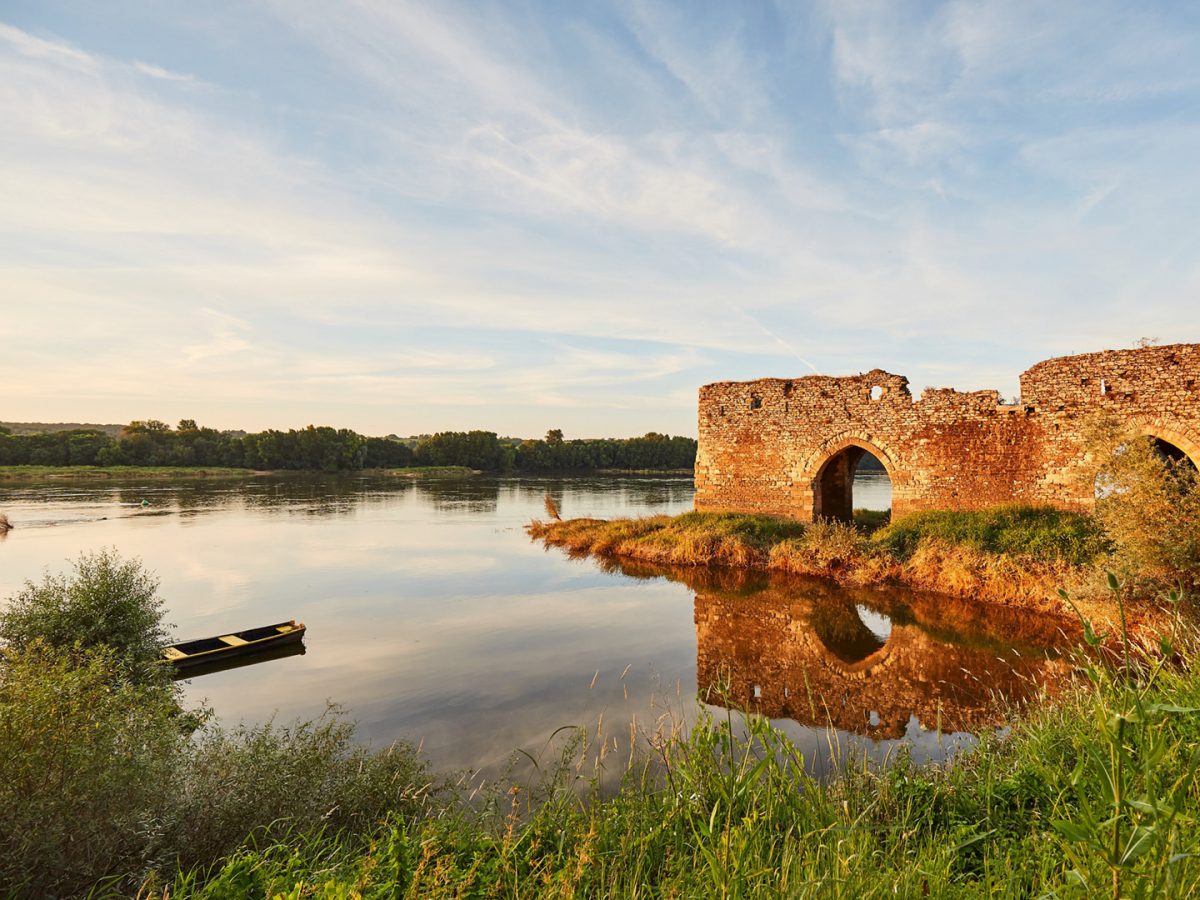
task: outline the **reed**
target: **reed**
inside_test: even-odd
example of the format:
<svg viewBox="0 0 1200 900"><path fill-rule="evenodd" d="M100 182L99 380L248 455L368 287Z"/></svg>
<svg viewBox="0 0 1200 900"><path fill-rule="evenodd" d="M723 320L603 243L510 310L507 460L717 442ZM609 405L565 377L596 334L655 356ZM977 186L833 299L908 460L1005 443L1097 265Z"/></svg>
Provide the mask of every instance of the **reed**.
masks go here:
<svg viewBox="0 0 1200 900"><path fill-rule="evenodd" d="M882 768L845 754L835 777L821 782L810 776L806 759L788 737L759 716L729 712L703 717L687 732L671 723L637 733L640 750L631 758L612 761L624 774L619 790L605 794L599 788L599 739L578 731L551 765L540 759L528 784L496 785L481 806L446 800L433 815L394 817L359 838L299 833L267 845L248 845L211 870L185 872L165 886L172 897L274 896L521 897L762 897L1189 896L1200 890L1200 833L1190 825L1200 813L1200 784L1193 751L1200 739L1200 676L1171 661L1175 650L1190 659L1196 637L1177 632L1167 654L1141 655L1119 633L1117 666L1101 666L1100 639L1085 621L1094 646L1077 660L1084 674L1078 685L946 765L917 766L900 753Z"/></svg>
<svg viewBox="0 0 1200 900"><path fill-rule="evenodd" d="M12 530L13 526L6 514L0 512L0 536Z"/></svg>

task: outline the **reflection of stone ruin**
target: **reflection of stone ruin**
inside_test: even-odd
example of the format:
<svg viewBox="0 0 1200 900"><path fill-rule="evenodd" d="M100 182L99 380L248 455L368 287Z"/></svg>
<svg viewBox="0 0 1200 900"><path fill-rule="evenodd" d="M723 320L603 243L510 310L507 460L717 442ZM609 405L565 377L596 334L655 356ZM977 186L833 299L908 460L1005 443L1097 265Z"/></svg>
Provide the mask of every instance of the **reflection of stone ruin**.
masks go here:
<svg viewBox="0 0 1200 900"><path fill-rule="evenodd" d="M1200 464L1200 345L1174 345L1056 358L1038 364L1021 375L1021 399L1016 405L1001 404L996 391L962 393L948 389L928 389L914 402L906 378L877 370L851 378L818 376L709 384L699 391L699 448L695 467L696 509L759 512L800 517L850 519L853 473L865 451L879 458L892 482L894 515L925 509L966 509L1013 502L1046 504L1086 510L1094 503L1093 485L1078 477L1083 461L1080 426L1094 412L1104 410L1126 419L1157 440L1163 452Z"/></svg>
<svg viewBox="0 0 1200 900"><path fill-rule="evenodd" d="M889 605L891 632L883 639L864 624L855 601L877 609L885 594L867 590L855 592L813 582L798 590L794 581L752 593L698 592L695 603L698 690L709 702L722 703L722 692L730 705L818 727L828 726L877 738L901 738L913 714L923 727L947 732L973 732L998 722L997 698L1020 704L1066 671L1065 664L1028 645L1019 655L977 630L981 615L969 605L939 597L934 601L908 595L914 605ZM1001 623L996 633L1021 634L1035 646L1051 640L1056 623L1025 618L1021 623ZM947 622L966 631L946 631Z"/></svg>

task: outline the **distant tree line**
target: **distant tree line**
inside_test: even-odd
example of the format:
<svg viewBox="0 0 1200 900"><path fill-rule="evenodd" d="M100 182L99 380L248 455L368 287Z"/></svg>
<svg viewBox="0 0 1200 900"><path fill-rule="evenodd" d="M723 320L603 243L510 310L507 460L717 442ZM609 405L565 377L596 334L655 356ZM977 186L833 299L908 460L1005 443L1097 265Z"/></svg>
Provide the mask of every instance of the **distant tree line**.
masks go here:
<svg viewBox="0 0 1200 900"><path fill-rule="evenodd" d="M604 469L690 469L695 462L696 440L651 433L639 438L564 440L561 430L552 430L541 440L514 440L487 431L443 432L408 441L393 437L367 437L350 430L324 426L248 433L199 427L194 420L184 419L175 428L156 420L130 422L115 436L102 431L81 429L18 435L0 427L0 465L83 466L165 466L337 471L422 466L462 466L489 472L565 472Z"/></svg>

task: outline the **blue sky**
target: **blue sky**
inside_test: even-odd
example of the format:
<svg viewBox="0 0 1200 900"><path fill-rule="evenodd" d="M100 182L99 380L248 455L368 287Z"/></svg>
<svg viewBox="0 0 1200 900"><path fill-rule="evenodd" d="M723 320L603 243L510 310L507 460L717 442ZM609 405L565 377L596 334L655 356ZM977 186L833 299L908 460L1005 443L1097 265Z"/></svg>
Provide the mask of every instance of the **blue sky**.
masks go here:
<svg viewBox="0 0 1200 900"><path fill-rule="evenodd" d="M0 419L116 421L151 417L249 429L329 423L382 434L480 427L525 436L559 426L570 436L695 432L695 388L708 381L888 369L924 385L1016 392L1018 372L1046 356L1132 345L1138 338L1200 342L1200 8L1197 4L964 2L945 3L359 2L66 3L2 0L0 21Z"/></svg>

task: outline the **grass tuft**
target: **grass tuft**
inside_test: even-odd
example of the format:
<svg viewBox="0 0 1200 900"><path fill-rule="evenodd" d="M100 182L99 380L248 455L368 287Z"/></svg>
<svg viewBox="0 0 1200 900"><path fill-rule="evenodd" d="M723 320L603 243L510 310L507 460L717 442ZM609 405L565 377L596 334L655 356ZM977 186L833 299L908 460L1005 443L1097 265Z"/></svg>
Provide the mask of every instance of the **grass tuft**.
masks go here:
<svg viewBox="0 0 1200 900"><path fill-rule="evenodd" d="M1046 507L1005 506L975 511L936 511L915 513L904 517L874 534L874 541L902 560L912 557L923 541L937 540L949 545L969 548L981 553L1013 555L1046 561L1059 561L1074 565L1087 565L1097 559L1109 549L1100 526L1090 516Z"/></svg>

